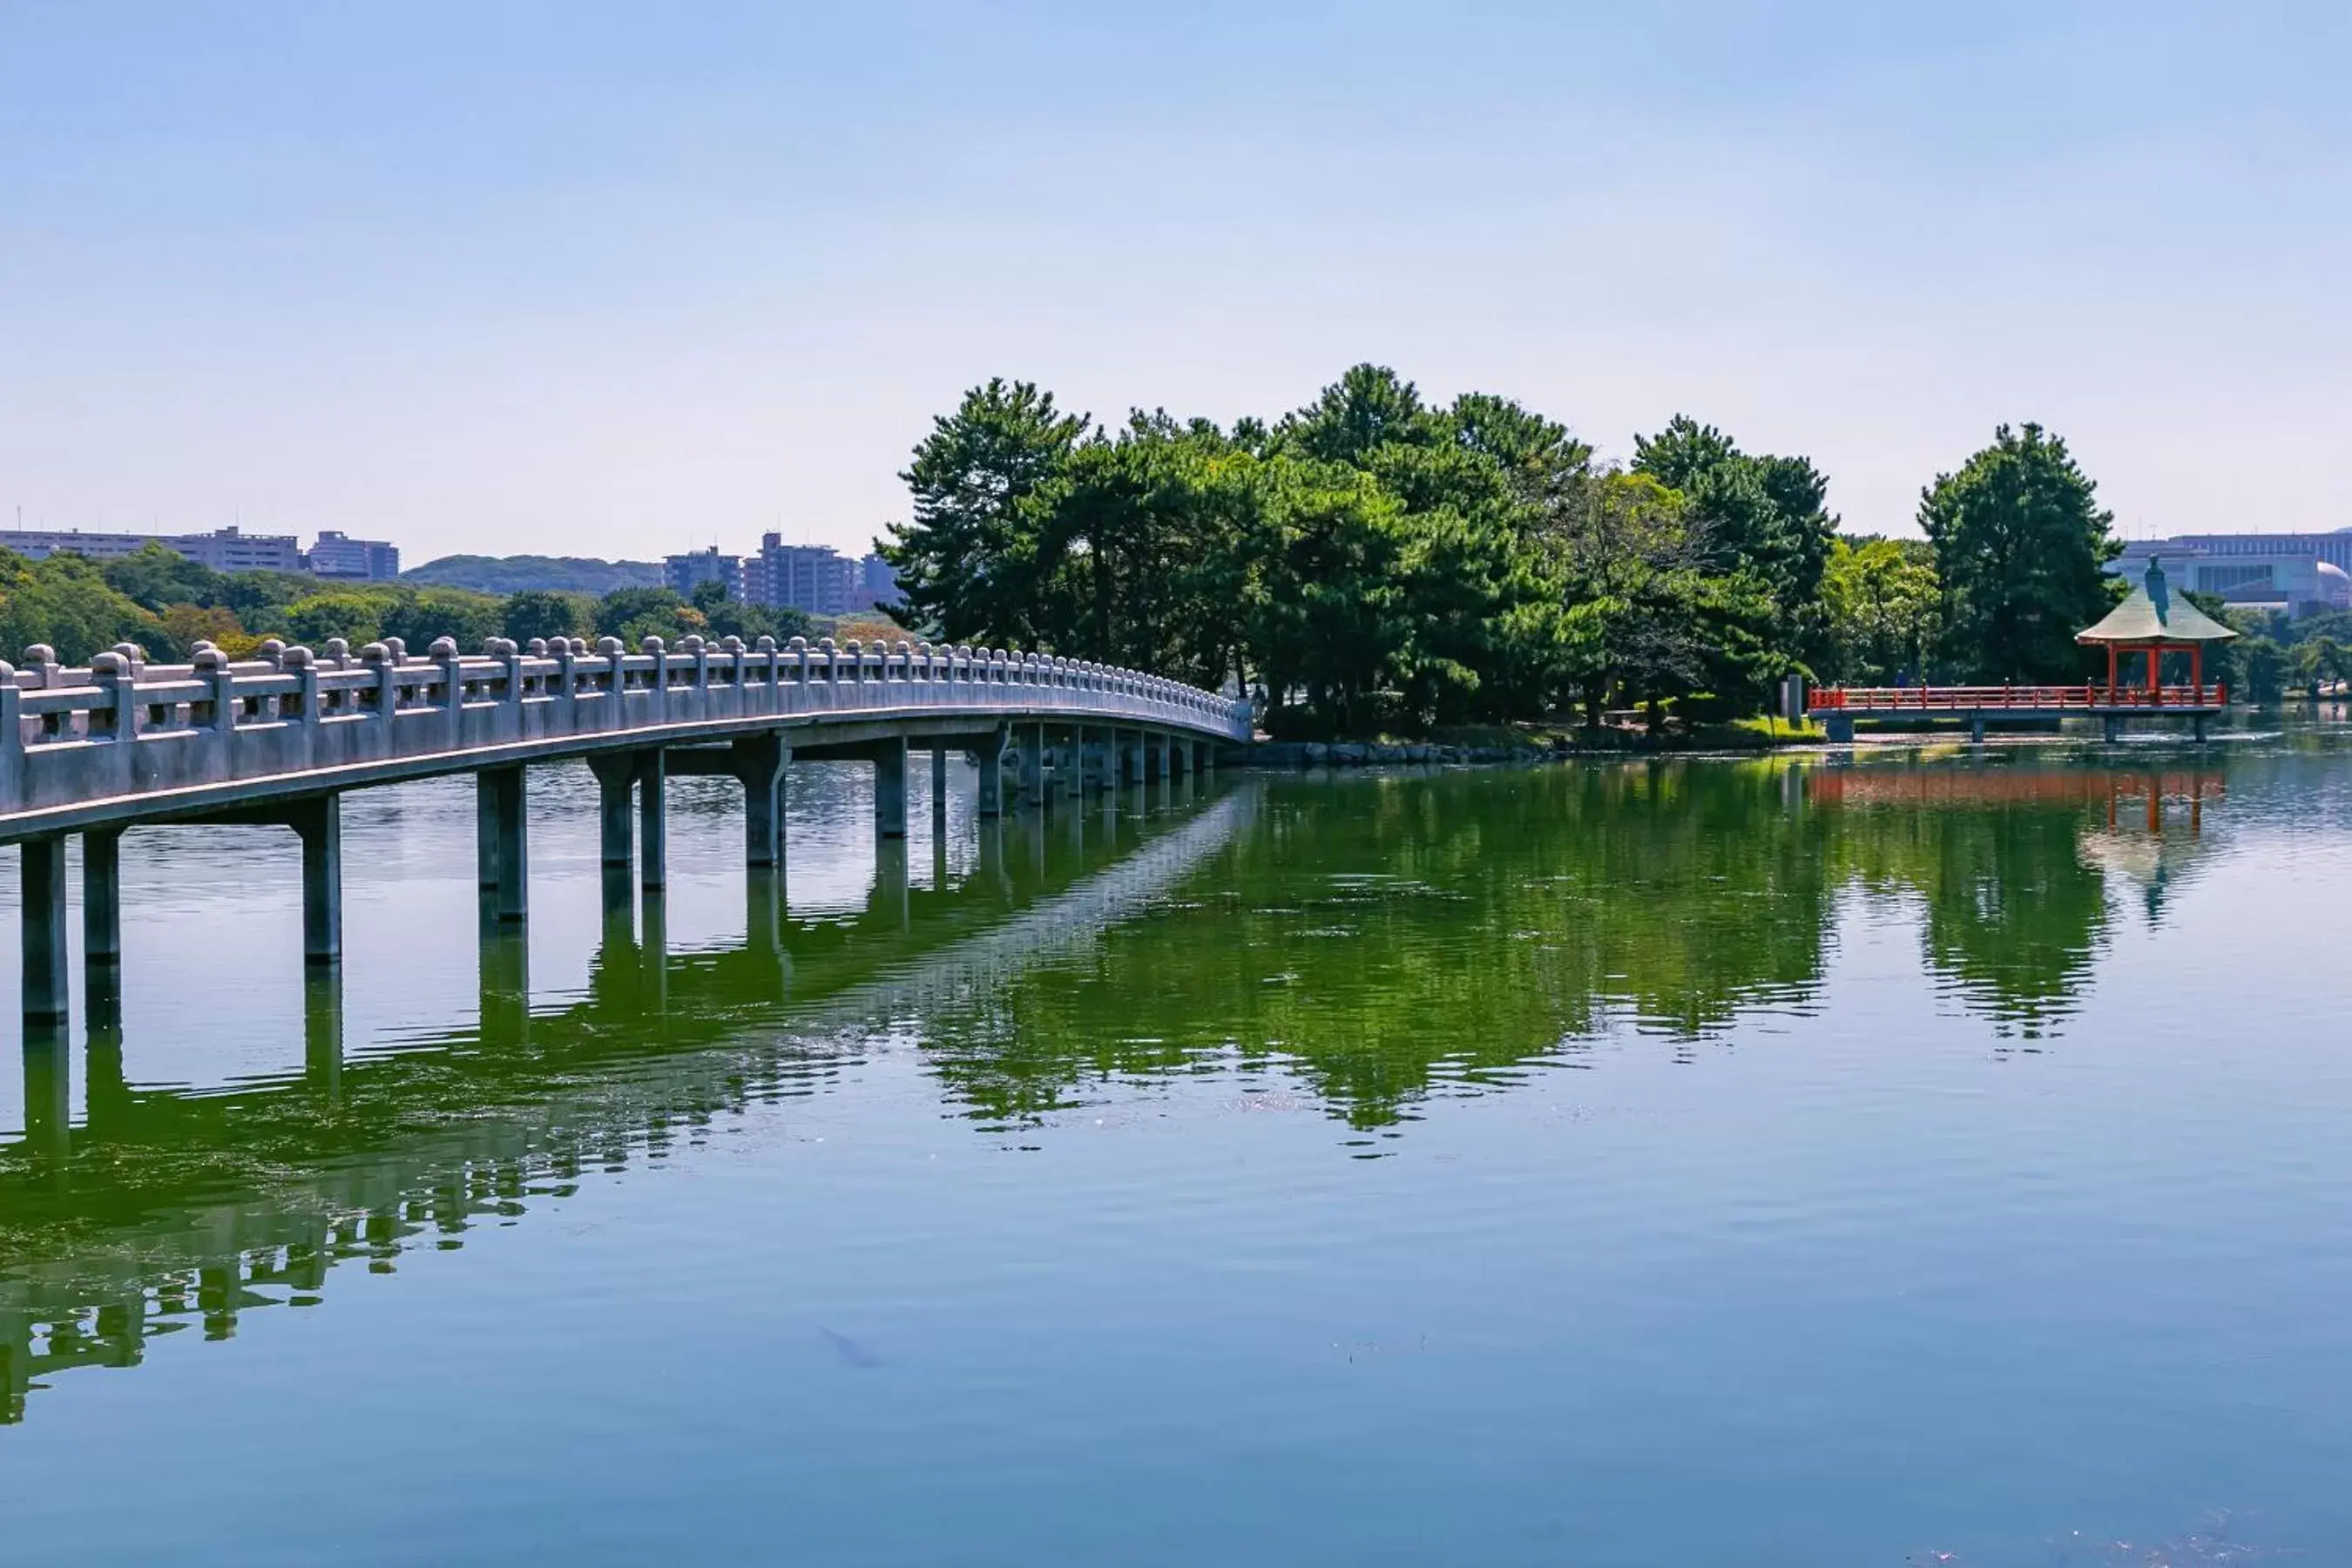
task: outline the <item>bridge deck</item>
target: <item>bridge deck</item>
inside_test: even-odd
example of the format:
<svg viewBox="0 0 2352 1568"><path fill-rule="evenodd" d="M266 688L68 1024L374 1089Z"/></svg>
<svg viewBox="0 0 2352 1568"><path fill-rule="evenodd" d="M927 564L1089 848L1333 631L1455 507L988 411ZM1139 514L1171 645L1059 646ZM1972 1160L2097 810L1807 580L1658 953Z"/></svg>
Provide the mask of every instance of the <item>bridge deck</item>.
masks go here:
<svg viewBox="0 0 2352 1568"><path fill-rule="evenodd" d="M635 655L608 637L592 651L583 641L535 642L527 651L497 638L482 657L461 656L446 637L418 659L390 640L352 653L337 638L322 653L267 643L262 658L233 662L206 647L187 666L147 666L127 646L98 657L87 669L59 666L45 647L29 649L22 669L0 662L0 843L110 825L209 813L293 796L528 762L780 732L795 748L855 745L897 737L978 736L1002 723L1045 719L1227 742L1249 738L1248 704L1159 677L1047 656L957 647L807 644L684 641L675 651L653 637Z"/></svg>

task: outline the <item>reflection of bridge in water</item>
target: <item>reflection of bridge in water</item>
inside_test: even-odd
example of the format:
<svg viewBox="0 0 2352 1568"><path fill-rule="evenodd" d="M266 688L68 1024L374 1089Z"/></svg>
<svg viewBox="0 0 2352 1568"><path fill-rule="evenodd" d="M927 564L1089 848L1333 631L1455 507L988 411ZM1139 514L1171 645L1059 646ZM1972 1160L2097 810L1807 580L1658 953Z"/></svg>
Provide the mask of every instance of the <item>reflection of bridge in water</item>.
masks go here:
<svg viewBox="0 0 2352 1568"><path fill-rule="evenodd" d="M2227 795L2223 773L2213 767L2147 768L2011 766L1968 769L1895 764L1826 766L1806 775L1809 797L1824 805L1904 808L2021 805L2050 807L2105 806L2112 827L2125 801L2137 802L2147 813L2150 828L2160 827L2167 803L2178 803L2201 826L2202 805Z"/></svg>
<svg viewBox="0 0 2352 1568"><path fill-rule="evenodd" d="M299 1079L205 1095L129 1087L119 1029L92 1028L85 1123L69 1126L59 1055L27 1054L27 1135L0 1156L0 1422L18 1420L35 1379L81 1365L136 1365L150 1338L198 1327L205 1339L228 1338L247 1309L314 1300L338 1262L386 1272L411 1237L455 1237L480 1216L518 1216L532 1198L562 1194L583 1169L621 1166L640 1148L652 1155L748 1105L807 1092L837 1066L842 1034L910 1018L1081 943L1164 896L1231 839L1256 807L1249 784L1195 806L1190 780L1175 779L1142 795L1162 809L1142 818L1094 805L982 822L976 872L951 889L937 864L931 888L910 886L903 843L883 844L873 893L856 920L785 921L780 877L755 871L747 879L746 939L739 948L669 952L658 896L635 908L627 879L608 879L604 934L586 993L562 1007L534 1011L527 1004L522 941L512 927L484 921L479 1026L383 1055L344 1060L339 990L332 972L308 978L305 1068Z"/></svg>

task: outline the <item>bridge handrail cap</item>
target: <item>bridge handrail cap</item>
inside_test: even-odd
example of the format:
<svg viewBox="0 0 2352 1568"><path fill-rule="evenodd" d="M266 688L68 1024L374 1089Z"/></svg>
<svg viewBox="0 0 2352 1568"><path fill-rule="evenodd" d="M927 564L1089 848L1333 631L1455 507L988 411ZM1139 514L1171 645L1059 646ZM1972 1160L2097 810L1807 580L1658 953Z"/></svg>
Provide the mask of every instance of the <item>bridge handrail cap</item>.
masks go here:
<svg viewBox="0 0 2352 1568"><path fill-rule="evenodd" d="M37 643L26 647L24 650L24 661L29 665L45 665L57 663L57 657L54 647L49 645Z"/></svg>
<svg viewBox="0 0 2352 1568"><path fill-rule="evenodd" d="M367 643L359 650L359 656L365 664L378 665L388 663L392 658L392 651L385 642L379 640Z"/></svg>
<svg viewBox="0 0 2352 1568"><path fill-rule="evenodd" d="M860 655L864 651L860 639L855 638L849 638L842 646L842 651L853 655Z"/></svg>
<svg viewBox="0 0 2352 1568"><path fill-rule="evenodd" d="M314 657L312 650L305 646L298 644L288 647L283 655L283 663L286 668L299 669L310 666Z"/></svg>
<svg viewBox="0 0 2352 1568"><path fill-rule="evenodd" d="M323 646L324 654L339 662L347 658L350 653L350 645L344 637L334 637L327 639Z"/></svg>
<svg viewBox="0 0 2352 1568"><path fill-rule="evenodd" d="M541 658L548 656L550 649L548 639L541 637L533 637L527 645L527 649L531 657Z"/></svg>
<svg viewBox="0 0 2352 1568"><path fill-rule="evenodd" d="M763 634L758 637L754 646L754 651L763 654L772 653L777 650L777 642L774 637Z"/></svg>
<svg viewBox="0 0 2352 1568"><path fill-rule="evenodd" d="M810 646L805 635L795 635L790 638L786 646L791 650L796 652L805 652Z"/></svg>
<svg viewBox="0 0 2352 1568"><path fill-rule="evenodd" d="M209 672L226 669L230 662L227 655L215 646L209 643L201 643L193 650L191 658L192 668L199 672Z"/></svg>
<svg viewBox="0 0 2352 1568"><path fill-rule="evenodd" d="M287 646L283 640L276 637L263 639L256 650L257 657L275 665L283 654Z"/></svg>
<svg viewBox="0 0 2352 1568"><path fill-rule="evenodd" d="M428 647L428 657L437 660L454 659L459 657L457 644L453 637L443 636L433 640Z"/></svg>
<svg viewBox="0 0 2352 1568"><path fill-rule="evenodd" d="M406 645L404 639L394 636L383 638L391 658L395 661L404 660L406 657Z"/></svg>
<svg viewBox="0 0 2352 1568"><path fill-rule="evenodd" d="M903 638L896 643L894 651L900 656L909 656L913 651L911 644Z"/></svg>
<svg viewBox="0 0 2352 1568"><path fill-rule="evenodd" d="M698 634L689 633L679 638L678 650L683 653L693 654L700 652L706 646L705 641Z"/></svg>
<svg viewBox="0 0 2352 1568"><path fill-rule="evenodd" d="M89 667L94 677L103 679L118 679L128 673L129 662L123 656L110 649L93 656Z"/></svg>
<svg viewBox="0 0 2352 1568"><path fill-rule="evenodd" d="M110 650L122 657L125 660L136 663L143 659L143 652L138 646L127 641L122 641L113 645Z"/></svg>
<svg viewBox="0 0 2352 1568"><path fill-rule="evenodd" d="M918 642L914 647L913 651L928 658L933 655L934 649L933 645L927 638ZM906 647L907 644L901 643L900 647Z"/></svg>
<svg viewBox="0 0 2352 1568"><path fill-rule="evenodd" d="M722 650L731 654L745 652L746 644L739 635L730 634L719 638L719 646Z"/></svg>
<svg viewBox="0 0 2352 1568"><path fill-rule="evenodd" d="M610 635L598 637L596 650L599 654L608 657L615 657L624 654L624 644L618 637Z"/></svg>
<svg viewBox="0 0 2352 1568"><path fill-rule="evenodd" d="M664 652L666 645L663 638L658 634L648 634L642 638L640 646L641 652L647 655L658 655Z"/></svg>

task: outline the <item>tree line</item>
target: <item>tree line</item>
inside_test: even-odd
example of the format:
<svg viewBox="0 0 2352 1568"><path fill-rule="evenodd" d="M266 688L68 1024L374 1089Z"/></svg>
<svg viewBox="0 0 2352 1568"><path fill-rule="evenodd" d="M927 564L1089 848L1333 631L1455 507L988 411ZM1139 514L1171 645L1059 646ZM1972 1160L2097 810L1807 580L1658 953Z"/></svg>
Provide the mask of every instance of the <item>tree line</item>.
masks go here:
<svg viewBox="0 0 2352 1568"><path fill-rule="evenodd" d="M1473 392L1436 405L1390 368L1361 364L1291 414L1231 425L1138 410L1114 429L1066 411L1034 384L992 379L936 421L905 471L912 513L877 543L898 573L909 622L950 640L1010 644L1153 670L1258 695L1276 734L1310 736L1641 712L1651 724L1760 711L1790 671L1822 680L2074 679L2089 668L2072 637L2123 591L2102 569L2118 548L2092 484L2058 438L2032 425L1997 429L1993 443L1922 492L1922 542L1842 536L1824 477L1806 457L1749 452L1724 431L1685 416L1636 440L1630 462L1605 462L1567 426L1504 396Z"/></svg>
<svg viewBox="0 0 2352 1568"><path fill-rule="evenodd" d="M270 637L316 646L339 636L354 647L394 636L417 651L446 635L470 652L493 635L517 639L617 636L632 649L652 634L674 642L686 635L788 637L835 629L799 611L734 602L719 584L702 584L689 600L665 587L629 586L598 595L537 589L501 595L401 582L331 584L309 576L267 572L222 573L152 543L135 553L101 562L64 552L36 562L0 548L0 652L47 643L67 662L84 662L96 652L126 641L142 647L152 660L185 659L198 641L208 641L239 658ZM877 622L867 634L899 636L897 626Z"/></svg>

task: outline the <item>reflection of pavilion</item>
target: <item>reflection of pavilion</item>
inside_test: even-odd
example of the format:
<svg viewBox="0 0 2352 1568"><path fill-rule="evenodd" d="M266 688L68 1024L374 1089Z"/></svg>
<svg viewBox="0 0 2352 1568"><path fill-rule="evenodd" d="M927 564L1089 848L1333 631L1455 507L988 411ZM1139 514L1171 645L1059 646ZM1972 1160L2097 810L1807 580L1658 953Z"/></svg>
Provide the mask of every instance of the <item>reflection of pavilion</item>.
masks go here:
<svg viewBox="0 0 2352 1568"><path fill-rule="evenodd" d="M746 942L725 950L667 951L657 896L638 911L614 900L587 994L564 1007L530 1009L520 945L510 929L485 928L480 1026L386 1055L342 1060L335 988L313 986L303 1078L211 1095L134 1089L122 1083L121 1037L93 1032L86 1124L65 1126L61 1072L37 1092L54 1110L0 1157L0 1424L20 1419L31 1381L77 1365L136 1365L151 1339L200 1326L206 1340L230 1337L242 1311L314 1295L341 1261L389 1270L410 1237L461 1233L484 1215L512 1217L593 1166L615 1167L759 1101L811 1091L839 1065L822 1042L988 987L1133 915L1191 875L1248 820L1256 795L1247 784L1193 809L1146 819L1087 806L982 824L976 873L958 886L909 887L903 846L884 845L874 891L856 919L785 922L776 879L751 877ZM1163 788L1159 804L1184 807L1189 784Z"/></svg>
<svg viewBox="0 0 2352 1568"><path fill-rule="evenodd" d="M2085 864L2140 890L2145 913L2151 922L2160 917L2166 897L2207 857L2211 846L2203 837L2203 814L2207 801L2220 799L2224 790L2220 777L2200 770L2177 773L2116 776L2105 802L2104 826L2084 834L2080 851Z"/></svg>

